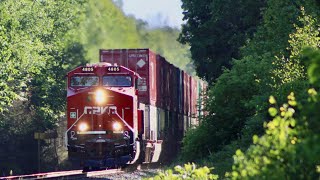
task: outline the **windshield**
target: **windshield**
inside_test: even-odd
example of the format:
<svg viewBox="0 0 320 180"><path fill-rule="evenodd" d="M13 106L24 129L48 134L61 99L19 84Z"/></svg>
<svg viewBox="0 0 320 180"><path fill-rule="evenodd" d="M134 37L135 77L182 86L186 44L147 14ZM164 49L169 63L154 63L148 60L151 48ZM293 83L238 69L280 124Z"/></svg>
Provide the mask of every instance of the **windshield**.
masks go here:
<svg viewBox="0 0 320 180"><path fill-rule="evenodd" d="M123 76L118 76L112 75L114 76L109 75L111 76L104 76L103 79L103 86L116 87L128 87L132 86L131 79L131 77L130 76L126 76L122 75Z"/></svg>
<svg viewBox="0 0 320 180"><path fill-rule="evenodd" d="M83 87L83 86L87 87L91 86L95 86L99 85L99 77L97 76L75 76L71 77L71 86L76 87Z"/></svg>

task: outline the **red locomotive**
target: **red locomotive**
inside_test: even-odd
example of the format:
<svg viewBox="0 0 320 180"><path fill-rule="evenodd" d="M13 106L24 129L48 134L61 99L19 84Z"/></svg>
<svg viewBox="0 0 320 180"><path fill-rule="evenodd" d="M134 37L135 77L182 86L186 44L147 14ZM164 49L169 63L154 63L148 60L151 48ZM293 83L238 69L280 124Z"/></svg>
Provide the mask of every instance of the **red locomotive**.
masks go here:
<svg viewBox="0 0 320 180"><path fill-rule="evenodd" d="M129 163L133 163L139 160L147 162L164 161L176 153L179 148L179 143L188 128L198 123L197 118L201 113L201 95L206 86L204 82L195 79L166 61L163 57L154 53L148 49L114 49L112 50L100 50L100 63L78 67L68 73L67 94L67 114L68 122L66 134L66 144L68 148L69 158L81 160L85 170L96 167L107 167L122 166Z"/></svg>

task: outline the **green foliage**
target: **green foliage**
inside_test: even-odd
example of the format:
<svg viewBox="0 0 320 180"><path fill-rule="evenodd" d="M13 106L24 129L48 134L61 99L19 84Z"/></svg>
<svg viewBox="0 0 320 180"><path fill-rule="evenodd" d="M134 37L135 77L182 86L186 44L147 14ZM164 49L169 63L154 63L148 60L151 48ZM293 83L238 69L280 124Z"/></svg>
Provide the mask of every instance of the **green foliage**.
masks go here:
<svg viewBox="0 0 320 180"><path fill-rule="evenodd" d="M252 57L248 57L240 61L236 61L232 70L226 72L219 77L217 83L209 90L206 110L210 113L204 120L204 125L202 125L191 134L188 133L184 141L184 147L182 153L183 158L187 159L191 158L196 159L209 154L208 152L214 152L221 149L225 145L241 137L242 130L245 126L246 119L256 113L257 104L253 102L250 102L255 95L271 90L271 86L267 78L270 77L270 71L263 71L271 68L266 59L262 58L261 60L255 59L261 63L256 63ZM195 156L190 156L189 151L193 152ZM201 144L201 146L193 147L195 144Z"/></svg>
<svg viewBox="0 0 320 180"><path fill-rule="evenodd" d="M0 134L0 169L1 175L8 174L12 170L14 174L36 172L36 142L33 138L33 132L40 131L52 130L65 125L61 122L65 116L65 99L66 95L65 86L66 81L65 74L74 67L87 63L88 61L97 62L99 49L106 48L146 48L151 47L167 56L172 63L185 67L190 62L187 51L189 47L181 45L176 41L171 41L178 37L179 30L168 28L150 30L131 17L126 17L123 13L111 0L103 1L94 1L72 0L68 1L58 0L35 1L31 0L12 1L8 0L1 0L0 5L0 112ZM43 158L43 164L48 166L41 166L51 171L58 163L56 157L53 153L55 144L41 142L42 151L50 156ZM52 162L45 162L48 158Z"/></svg>
<svg viewBox="0 0 320 180"><path fill-rule="evenodd" d="M282 54L283 48L287 47L289 35L294 29L293 25L287 22L292 22L294 18L293 14L296 13L294 5L288 9L283 7L289 4L280 2L272 4L268 1L268 8L264 11L262 24L258 27L258 31L248 45L242 51L244 58L234 61L232 69L226 71L218 78L213 86L208 93L208 99L206 109L209 113L205 120L208 124L212 124L209 132L207 135L211 142L209 147L210 151L216 151L232 141L240 138L243 133L243 129L250 129L255 128L253 132L258 131L262 132L261 126L263 121L267 120L267 114L265 114L266 107L265 103L269 93L276 90L277 79L272 71L278 67L273 63L275 60L274 54ZM248 123L246 121L258 119L256 117L260 117L260 122L254 123ZM204 146L197 151L208 152L207 147ZM278 13L280 16L274 16L273 12ZM254 127L249 127L246 125L254 125ZM277 37L280 33L281 40ZM248 138L253 135L247 135ZM271 23L270 19L274 19Z"/></svg>
<svg viewBox="0 0 320 180"><path fill-rule="evenodd" d="M169 169L170 170L166 170L163 174L162 172L158 175L152 178L148 178L151 180L179 180L183 179L190 180L196 179L199 180L218 179L218 176L213 174L210 174L210 170L214 169L212 168L208 169L210 168L206 167L196 168L196 166L193 162L192 164L188 163L189 164L185 164L184 167L179 166L175 166L174 169L174 171Z"/></svg>
<svg viewBox="0 0 320 180"><path fill-rule="evenodd" d="M313 89L308 90L309 95L308 99L302 103L297 103L294 95L292 92L288 97L288 103L279 108L279 113L277 113L273 116L273 120L265 124L266 130L264 135L260 137L256 136L253 136L253 145L244 153L238 149L234 157L235 161L233 167L233 171L227 174L227 176L233 179L316 179L320 177L317 168L320 162L320 147L318 143L320 139L319 132L320 123L319 122L320 95ZM312 53L320 54L320 52L314 51L307 56L313 57ZM297 115L295 115L295 109L299 110ZM313 62L310 66L314 65L313 63L317 64L320 62Z"/></svg>
<svg viewBox="0 0 320 180"><path fill-rule="evenodd" d="M10 109L10 113L4 112L0 117L1 121L0 128L1 137L0 148L0 169L1 175L8 175L9 171L13 170L14 174L21 174L27 172L33 172L36 170L37 156L37 146L36 142L33 138L33 134L35 130L35 126L30 111L27 110L26 105L21 105L19 102L19 106L11 107Z"/></svg>
<svg viewBox="0 0 320 180"><path fill-rule="evenodd" d="M320 161L320 147L318 143L320 139L319 132L320 125L319 120L320 115L318 110L320 107L320 97L316 90L312 88L307 91L309 95L305 100L298 103L292 92L287 98L288 102L279 108L276 108L277 104L273 95L269 99L270 107L269 112L273 120L265 124L265 134L260 137L253 135L253 144L244 154L241 150L237 150L234 159L233 171L226 174L228 178L237 179L315 179L320 178L318 168ZM308 65L307 69L320 65L320 52L310 48L303 52ZM317 78L320 74L309 74L310 79ZM318 86L316 81L311 84ZM298 109L298 113L295 113L296 109Z"/></svg>
<svg viewBox="0 0 320 180"><path fill-rule="evenodd" d="M308 73L309 82L313 84L318 87L320 83L320 76L319 71L320 65L319 67L320 61L320 53L312 48L307 48L309 49L305 49L304 54L306 54L309 56L304 57L305 60L308 65L308 69L307 73ZM319 43L320 41L320 40L318 41Z"/></svg>
<svg viewBox="0 0 320 180"><path fill-rule="evenodd" d="M265 124L266 130L265 135L259 138L256 134L253 137L253 145L249 148L245 155L241 150L237 150L234 158L234 162L232 174L232 178L237 179L253 178L270 179L286 178L289 174L295 177L296 173L296 168L288 163L295 161L290 157L295 156L296 152L294 148L295 144L299 141L297 137L297 133L296 120L292 117L295 111L293 107L297 106L293 92L288 97L288 103L279 108L279 113L276 107L269 107L270 116L275 118L271 121Z"/></svg>
<svg viewBox="0 0 320 180"><path fill-rule="evenodd" d="M34 131L43 131L55 127L57 121L63 114L65 109L65 105L64 101L65 97L65 73L72 67L84 62L82 46L76 42L73 29L75 29L81 20L82 8L83 2L74 0L70 1L55 0L41 1L35 1L27 0L15 1L5 0L0 2L0 53L1 51L0 60L1 65L0 76L1 77L0 84L0 109L1 113L0 120L0 131L2 135L0 138L0 150L1 158L0 171L7 174L11 169L15 174L19 173L34 172L36 168L36 152L36 142L33 137Z"/></svg>
<svg viewBox="0 0 320 180"><path fill-rule="evenodd" d="M234 1L230 0L227 1L217 0L212 1L208 0L183 0L184 18L187 22L182 27L182 31L178 40L183 43L187 43L191 46L190 50L197 74L202 77L211 82L221 75L223 66L224 67L230 68L233 58L240 59L240 49L248 38L251 38L261 20L261 8L266 6L265 0L255 1L257 0Z"/></svg>
<svg viewBox="0 0 320 180"><path fill-rule="evenodd" d="M110 0L105 1L88 1L85 8L85 20L80 23L78 31L77 31L79 38L87 51L87 58L92 62L99 62L99 49L131 48L135 48L140 46L139 38L135 25L135 20L131 18L127 18L119 8Z"/></svg>
<svg viewBox="0 0 320 180"><path fill-rule="evenodd" d="M79 2L73 1L66 2L62 1L48 1L42 2L25 0L20 2L8 1L1 1L0 12L1 19L0 24L0 38L1 42L0 47L1 57L0 55L1 68L0 75L1 79L0 86L1 102L0 107L0 111L6 110L8 106L12 104L12 101L18 98L25 98L20 94L21 88L25 87L27 82L40 72L42 68L47 68L46 65L52 57L51 52L56 52L63 48L66 35L72 26L74 26L77 21L75 17L79 11L75 8ZM73 5L74 10L70 10ZM67 18L73 19L67 21Z"/></svg>
<svg viewBox="0 0 320 180"><path fill-rule="evenodd" d="M168 27L153 29L148 28L146 23L133 17L128 17L110 0L105 1L88 1L85 8L85 20L81 22L77 31L78 37L83 45L85 50L87 51L86 56L91 62L99 62L99 49L114 49L118 48L122 49L129 48L148 48L162 55L168 59L168 61L183 69L186 69L186 65L191 62L188 51L189 47L185 45L181 45L177 40L180 30Z"/></svg>
<svg viewBox="0 0 320 180"><path fill-rule="evenodd" d="M266 8L261 9L262 19L258 24L257 31L242 44L241 53L242 57L238 60L234 60L231 70L224 70L223 74L213 84L208 93L208 99L206 104L207 116L203 118L203 125L201 125L191 133L188 133L183 142L184 146L182 153L182 159L191 160L202 158L207 155L211 165L215 167L219 175L223 175L226 170L231 171L232 166L231 153L240 147L243 152L250 146L253 134L261 136L266 132L263 128L263 124L269 121L270 117L269 111L272 116L280 112L276 107L269 109L267 103L268 97L272 94L277 97L279 105L287 101L287 94L294 91L296 99L303 104L308 97L305 89L310 87L307 80L307 75L306 66L308 57L300 55L305 46L310 46L314 49L319 49L319 31L318 23L320 11L315 1L282 1L268 0ZM317 65L313 65L314 69L309 74L317 74ZM201 144L196 148L191 146L193 144ZM290 102L292 106L296 102ZM306 8L299 8L303 6Z"/></svg>
<svg viewBox="0 0 320 180"><path fill-rule="evenodd" d="M214 172L216 174L220 176L218 177L223 177L225 176L225 172L230 171L234 161L232 157L233 157L235 151L239 149L245 150L246 145L238 140L239 141L234 141L227 145L223 147L220 151L212 153L210 156L204 159L200 162L201 165L205 165L211 167L215 167Z"/></svg>
<svg viewBox="0 0 320 180"><path fill-rule="evenodd" d="M204 158L209 154L210 154L211 148L215 142L211 139L208 138L208 134L212 133L211 132L212 125L209 124L204 122L196 129L192 129L187 132L186 136L183 140L183 144L181 156L184 161L195 161Z"/></svg>
<svg viewBox="0 0 320 180"><path fill-rule="evenodd" d="M281 57L277 57L276 63L278 67L274 70L274 74L280 79L280 84L290 83L299 79L306 81L307 75L306 77L306 72L301 54L302 50L306 47L315 48L320 47L320 41L319 32L318 28L320 27L317 22L317 19L311 16L306 14L305 8L301 8L302 15L298 18L298 22L299 26L295 24L294 26L296 30L296 32L289 35L290 39L288 41L290 45L287 49L290 50L290 58Z"/></svg>
<svg viewBox="0 0 320 180"><path fill-rule="evenodd" d="M166 58L169 62L182 69L186 70L190 74L194 72L194 70L192 64L190 60L189 46L180 44L178 41L172 40L175 39L179 36L180 31L178 29L174 29L169 27L166 27L154 29L149 29L143 24L137 24L138 29L140 38L141 38L141 47L148 47L152 50L160 54Z"/></svg>

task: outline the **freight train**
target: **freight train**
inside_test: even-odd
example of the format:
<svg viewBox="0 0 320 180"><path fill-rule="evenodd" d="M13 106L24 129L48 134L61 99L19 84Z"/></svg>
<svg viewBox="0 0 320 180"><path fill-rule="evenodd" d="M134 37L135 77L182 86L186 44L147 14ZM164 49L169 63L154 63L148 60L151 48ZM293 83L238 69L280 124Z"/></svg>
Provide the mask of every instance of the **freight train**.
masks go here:
<svg viewBox="0 0 320 180"><path fill-rule="evenodd" d="M187 129L198 123L198 118L202 113L203 92L206 88L206 83L193 77L171 64L163 57L147 49L111 49L109 50L100 50L100 62L95 64L89 64L75 68L67 74L67 129L65 136L69 159L80 161L84 169L117 167L132 163L168 161L176 154L180 147L180 143Z"/></svg>

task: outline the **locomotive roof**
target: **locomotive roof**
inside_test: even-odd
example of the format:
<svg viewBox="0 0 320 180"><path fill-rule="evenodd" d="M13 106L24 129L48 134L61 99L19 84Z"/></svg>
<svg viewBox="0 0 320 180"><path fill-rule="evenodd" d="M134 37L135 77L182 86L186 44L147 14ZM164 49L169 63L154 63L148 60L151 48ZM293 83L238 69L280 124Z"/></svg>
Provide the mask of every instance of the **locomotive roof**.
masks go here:
<svg viewBox="0 0 320 180"><path fill-rule="evenodd" d="M97 62L99 63L88 64L79 66L68 72L67 75L68 75L73 72L81 68L86 67L95 67L93 68L102 67L122 67L120 68L124 69L131 74L137 76L139 78L141 78L139 74L124 66L115 64L113 66L111 63L103 62Z"/></svg>

